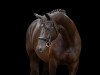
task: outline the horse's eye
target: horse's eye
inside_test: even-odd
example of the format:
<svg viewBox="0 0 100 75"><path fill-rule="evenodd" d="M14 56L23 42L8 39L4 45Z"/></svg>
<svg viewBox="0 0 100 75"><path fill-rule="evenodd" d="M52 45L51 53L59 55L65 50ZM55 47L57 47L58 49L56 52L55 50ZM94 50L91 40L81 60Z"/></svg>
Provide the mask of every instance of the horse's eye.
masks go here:
<svg viewBox="0 0 100 75"><path fill-rule="evenodd" d="M50 30L48 27L47 30Z"/></svg>

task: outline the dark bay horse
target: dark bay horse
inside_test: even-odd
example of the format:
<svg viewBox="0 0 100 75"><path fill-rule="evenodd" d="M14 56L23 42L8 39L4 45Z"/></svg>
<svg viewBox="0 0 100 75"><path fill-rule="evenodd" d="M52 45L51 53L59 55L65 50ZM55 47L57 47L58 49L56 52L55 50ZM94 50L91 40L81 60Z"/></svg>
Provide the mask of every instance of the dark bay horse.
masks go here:
<svg viewBox="0 0 100 75"><path fill-rule="evenodd" d="M59 9L56 10L51 11L53 12L46 13L46 14L42 16L35 13L35 15L37 18L36 20L32 22L27 31L26 36L26 47L27 51L30 61L31 72L30 75L39 75L39 60L41 59L44 63L43 67L44 73L43 75L46 75L48 71L49 75L56 75L56 70L58 65L62 64L64 65L68 65L69 75L75 75L77 71L78 67L80 54L81 50L81 39L79 35L78 31L74 23L66 14L65 10Z"/></svg>

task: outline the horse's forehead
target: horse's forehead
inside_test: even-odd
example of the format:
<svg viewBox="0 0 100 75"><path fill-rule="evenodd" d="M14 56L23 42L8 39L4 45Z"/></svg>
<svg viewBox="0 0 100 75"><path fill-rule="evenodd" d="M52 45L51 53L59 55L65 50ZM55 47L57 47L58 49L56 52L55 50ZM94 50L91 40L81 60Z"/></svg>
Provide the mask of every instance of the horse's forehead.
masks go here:
<svg viewBox="0 0 100 75"><path fill-rule="evenodd" d="M53 22L52 24L52 21L45 21L42 23L46 26L44 27L48 27L52 26Z"/></svg>
<svg viewBox="0 0 100 75"><path fill-rule="evenodd" d="M51 24L53 22L51 21L44 21L45 24Z"/></svg>
<svg viewBox="0 0 100 75"><path fill-rule="evenodd" d="M52 22L51 22L47 21L49 22L44 23L48 25L46 26L52 25Z"/></svg>

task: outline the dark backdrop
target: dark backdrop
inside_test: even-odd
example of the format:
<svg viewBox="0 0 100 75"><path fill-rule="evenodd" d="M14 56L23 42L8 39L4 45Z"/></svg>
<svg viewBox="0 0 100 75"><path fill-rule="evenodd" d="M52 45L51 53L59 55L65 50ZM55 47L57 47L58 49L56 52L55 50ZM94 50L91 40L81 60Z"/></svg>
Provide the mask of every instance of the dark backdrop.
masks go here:
<svg viewBox="0 0 100 75"><path fill-rule="evenodd" d="M22 2L18 1L17 3L16 0L13 4L12 2L11 5L7 6L4 8L3 8L5 16L5 18L3 15L4 20L3 25L6 30L6 31L3 30L3 34L5 37L5 43L3 40L4 45L3 49L5 49L4 52L5 54L3 59L3 63L5 63L4 72L3 72L4 74L7 69L7 73L9 73L15 75L15 74L20 75L29 75L30 68L29 64L29 60L28 56L26 52L25 45L25 37L26 31L31 22L36 19L33 13L37 13L42 15L51 11L55 9L61 8L59 9L65 9L68 16L74 21L79 32L82 40L82 49L80 57L80 63L79 68L77 74L78 75L90 75L91 73L96 75L98 70L97 68L98 66L98 55L99 55L97 51L98 51L97 46L98 37L99 33L97 27L98 29L98 18L97 20L98 14L98 8L96 5L94 8L94 4L96 3L89 3L85 1L86 2L76 1L78 2L73 1L69 2L54 2L54 3L50 1L44 2L40 3L42 2L26 1ZM66 75L68 71L67 70L69 69L65 68L68 66L60 66L58 70L57 69L57 74L60 75ZM2 29L4 28L0 28Z"/></svg>

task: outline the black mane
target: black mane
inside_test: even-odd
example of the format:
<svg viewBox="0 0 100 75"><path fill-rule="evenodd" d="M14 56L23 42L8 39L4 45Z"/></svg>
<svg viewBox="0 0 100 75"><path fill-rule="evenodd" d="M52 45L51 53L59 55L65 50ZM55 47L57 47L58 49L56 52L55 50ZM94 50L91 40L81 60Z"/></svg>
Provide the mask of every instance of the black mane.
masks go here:
<svg viewBox="0 0 100 75"><path fill-rule="evenodd" d="M56 9L48 13L51 14L57 12L62 12L60 13L66 14L66 11L63 9Z"/></svg>

